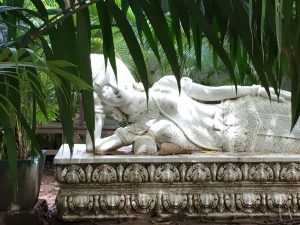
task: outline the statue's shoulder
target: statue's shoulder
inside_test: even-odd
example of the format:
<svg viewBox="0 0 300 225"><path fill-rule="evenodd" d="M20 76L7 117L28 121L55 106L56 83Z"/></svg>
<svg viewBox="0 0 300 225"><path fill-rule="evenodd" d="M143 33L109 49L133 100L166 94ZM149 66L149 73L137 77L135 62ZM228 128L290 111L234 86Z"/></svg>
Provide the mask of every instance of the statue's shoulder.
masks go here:
<svg viewBox="0 0 300 225"><path fill-rule="evenodd" d="M177 94L178 92L178 84L176 79L174 75L170 75L160 78L157 82L156 81L152 87L152 91L162 91L165 93L173 93L173 92ZM191 79L187 77L182 77L180 80L182 90L183 90L187 93L188 93L191 85L191 83L193 83L192 79Z"/></svg>
<svg viewBox="0 0 300 225"><path fill-rule="evenodd" d="M155 85L156 83L160 84L164 84L169 85L167 84L176 82L176 79L174 75L166 75L168 76L164 76L161 78L156 82L155 81Z"/></svg>

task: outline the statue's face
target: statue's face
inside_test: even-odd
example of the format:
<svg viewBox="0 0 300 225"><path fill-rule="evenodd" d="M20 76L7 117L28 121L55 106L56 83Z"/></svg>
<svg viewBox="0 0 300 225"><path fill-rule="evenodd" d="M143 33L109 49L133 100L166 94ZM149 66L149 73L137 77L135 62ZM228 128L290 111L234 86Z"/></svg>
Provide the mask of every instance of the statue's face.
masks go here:
<svg viewBox="0 0 300 225"><path fill-rule="evenodd" d="M119 107L130 103L132 99L133 95L133 84L135 81L129 70L124 63L120 60L116 58L117 74L117 79L109 62L106 69L105 66L104 59L103 55L91 55L92 68L94 84L95 90L99 97L100 97L101 101L110 106Z"/></svg>
<svg viewBox="0 0 300 225"><path fill-rule="evenodd" d="M119 107L130 103L132 99L133 95L133 89L131 84L131 87L127 85L122 86L118 86L116 87L108 83L98 89L96 87L96 91L101 100L101 101L110 106L117 107Z"/></svg>

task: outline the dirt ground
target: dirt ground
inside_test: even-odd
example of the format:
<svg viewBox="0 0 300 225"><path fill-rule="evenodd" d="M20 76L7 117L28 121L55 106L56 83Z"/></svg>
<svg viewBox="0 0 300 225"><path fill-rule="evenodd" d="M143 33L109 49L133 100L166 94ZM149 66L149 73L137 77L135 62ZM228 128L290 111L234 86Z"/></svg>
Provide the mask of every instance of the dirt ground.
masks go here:
<svg viewBox="0 0 300 225"><path fill-rule="evenodd" d="M44 200L47 202L48 206L54 206L55 204L55 199L59 189L59 186L55 179L53 175L54 174L52 166L48 164L49 165L46 164L44 172L42 179L39 196L39 199Z"/></svg>
<svg viewBox="0 0 300 225"><path fill-rule="evenodd" d="M211 221L213 220L206 220L202 218L195 218L191 219L187 218L183 215L175 215L171 218L165 219L157 217L143 216L139 218L131 219L107 220L92 220L81 222L63 222L57 219L57 215L55 203L55 199L59 189L58 183L55 180L53 174L54 174L52 162L46 162L46 163L41 185L40 189L39 200L34 209L30 212L23 212L0 214L0 225L73 225L207 225L205 224L214 225L254 225L300 225L300 219L284 218L265 218L260 220L248 218L241 219L219 220Z"/></svg>

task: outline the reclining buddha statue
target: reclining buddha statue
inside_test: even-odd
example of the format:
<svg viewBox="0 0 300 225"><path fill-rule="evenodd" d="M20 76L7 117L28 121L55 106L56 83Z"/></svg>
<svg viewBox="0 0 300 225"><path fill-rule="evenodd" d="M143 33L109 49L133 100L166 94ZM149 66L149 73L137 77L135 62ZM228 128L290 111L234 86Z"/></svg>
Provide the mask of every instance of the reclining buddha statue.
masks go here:
<svg viewBox="0 0 300 225"><path fill-rule="evenodd" d="M102 154L132 144L135 154L148 154L159 155L183 153L189 153L195 151L258 152L287 152L300 153L300 124L298 123L290 133L291 123L290 92L281 90L279 98L275 95L274 89L270 88L271 102L266 90L259 85L247 86L237 86L237 92L234 86L210 87L195 83L190 78L184 77L180 79L181 89L180 93L174 76L164 76L149 89L149 97L148 102L142 85L135 80L126 65L120 60L116 58L117 72L117 78L109 63L105 66L103 55L92 54L91 59L94 85L95 121L95 153ZM113 135L101 139L101 132L103 121L102 112L102 105L105 110L111 111L118 120L127 122L127 126L118 128ZM93 146L88 133L87 138L87 152L93 152Z"/></svg>

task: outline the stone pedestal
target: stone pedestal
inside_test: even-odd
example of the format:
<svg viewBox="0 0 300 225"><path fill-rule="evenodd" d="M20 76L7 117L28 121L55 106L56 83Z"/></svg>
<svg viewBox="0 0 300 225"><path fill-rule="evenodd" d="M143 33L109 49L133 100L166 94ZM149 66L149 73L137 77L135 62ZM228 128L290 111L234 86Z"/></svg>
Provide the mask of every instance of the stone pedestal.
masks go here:
<svg viewBox="0 0 300 225"><path fill-rule="evenodd" d="M286 215L300 216L300 154L280 154L206 153L195 153L188 155L160 156L113 155L97 156L85 152L85 145L75 145L72 158L67 145L63 145L54 159L56 180L60 183L60 189L57 199L57 206L59 217L66 221L109 218L134 217L144 214L167 216L176 212L190 216L218 217L247 216L253 217Z"/></svg>

